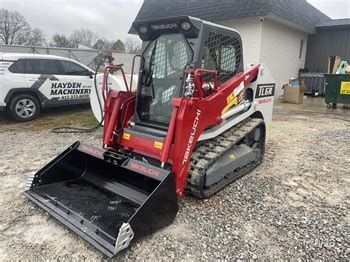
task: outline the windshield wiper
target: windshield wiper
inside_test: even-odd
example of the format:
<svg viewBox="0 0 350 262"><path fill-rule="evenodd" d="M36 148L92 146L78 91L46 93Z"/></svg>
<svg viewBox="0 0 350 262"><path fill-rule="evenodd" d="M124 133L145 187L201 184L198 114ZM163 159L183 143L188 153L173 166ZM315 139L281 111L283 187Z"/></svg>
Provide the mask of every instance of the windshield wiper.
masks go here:
<svg viewBox="0 0 350 262"><path fill-rule="evenodd" d="M158 41L157 39L155 42L155 44L151 54L148 70L147 68L146 73L145 86L147 87L151 86L152 90L152 96L154 99L155 95L155 92L153 82L153 70L152 65L153 67L154 63L156 52Z"/></svg>

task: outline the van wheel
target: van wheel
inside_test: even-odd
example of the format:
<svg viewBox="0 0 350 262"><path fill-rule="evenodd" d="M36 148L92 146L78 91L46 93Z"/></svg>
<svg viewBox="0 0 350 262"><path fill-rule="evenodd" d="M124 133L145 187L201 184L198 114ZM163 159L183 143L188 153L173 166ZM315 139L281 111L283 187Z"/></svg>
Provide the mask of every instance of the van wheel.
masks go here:
<svg viewBox="0 0 350 262"><path fill-rule="evenodd" d="M34 97L30 95L24 94L20 95L17 95L12 98L8 110L9 108L9 113L11 117L18 121L23 122L31 121L32 120L38 116L40 112L40 106L38 100Z"/></svg>

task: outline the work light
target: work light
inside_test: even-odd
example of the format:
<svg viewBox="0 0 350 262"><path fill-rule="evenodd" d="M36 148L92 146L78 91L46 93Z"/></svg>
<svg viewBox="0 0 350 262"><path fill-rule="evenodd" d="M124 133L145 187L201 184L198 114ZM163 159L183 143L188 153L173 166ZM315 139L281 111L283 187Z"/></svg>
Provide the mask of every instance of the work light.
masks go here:
<svg viewBox="0 0 350 262"><path fill-rule="evenodd" d="M146 26L142 26L139 28L139 32L142 34L146 34L148 31L147 27Z"/></svg>
<svg viewBox="0 0 350 262"><path fill-rule="evenodd" d="M186 21L182 23L181 22L181 26L180 24L181 29L185 31L189 31L192 27L191 23L190 23Z"/></svg>

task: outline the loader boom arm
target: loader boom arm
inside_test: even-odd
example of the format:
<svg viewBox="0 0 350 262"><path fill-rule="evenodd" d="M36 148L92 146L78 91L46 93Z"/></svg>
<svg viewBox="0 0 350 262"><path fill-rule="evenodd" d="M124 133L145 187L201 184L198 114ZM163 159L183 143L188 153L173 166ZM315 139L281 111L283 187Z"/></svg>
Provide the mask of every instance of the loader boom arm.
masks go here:
<svg viewBox="0 0 350 262"><path fill-rule="evenodd" d="M233 95L238 89L247 85L257 77L259 69L259 65L255 65L244 72L237 75L232 79L217 88L217 92L205 98L194 98L190 99L182 98L173 98L173 113L176 113L176 123L175 127L173 148L170 157L173 163L173 167L172 171L176 173L176 191L179 196L183 196L186 180L187 172L192 152L197 143L199 137L204 130L210 126L220 124L222 120L222 113L226 106L231 103L231 97L237 98L242 93L243 89ZM201 89L202 87L197 84L195 89ZM195 77L195 82L201 82ZM199 95L202 92L198 91ZM165 140L168 141L168 136Z"/></svg>
<svg viewBox="0 0 350 262"><path fill-rule="evenodd" d="M172 170L176 175L176 192L178 196L183 196L186 180L186 176L191 155L201 133L207 128L212 125L219 125L222 121L221 115L229 108L226 107L236 105L231 101L236 101L243 91L244 87L258 77L259 65L254 65L244 72L238 74L220 86L216 86L213 93L205 97L204 95L202 75L210 71L204 70L194 70L195 96L191 98L173 98L171 103L173 108L167 133L163 143L158 147L154 146L160 141L153 140L123 132L123 128L125 128L132 115L130 109L134 102L135 97L133 93L111 91L107 100L108 101L106 111L105 130L110 130L110 126L114 127L112 131L105 133L104 141L107 146L126 148L133 151L149 155L150 154L161 162L163 168L165 163L172 163Z"/></svg>

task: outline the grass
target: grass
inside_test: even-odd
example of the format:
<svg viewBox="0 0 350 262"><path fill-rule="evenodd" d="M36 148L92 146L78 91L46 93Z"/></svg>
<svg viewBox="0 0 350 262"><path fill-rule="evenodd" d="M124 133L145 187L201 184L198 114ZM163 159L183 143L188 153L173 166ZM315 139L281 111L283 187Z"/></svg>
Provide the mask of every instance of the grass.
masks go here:
<svg viewBox="0 0 350 262"><path fill-rule="evenodd" d="M6 117L7 116L3 113L0 114L0 133L9 132L25 132L32 131L36 132L49 130L53 128L63 126L86 127L92 127L98 124L91 110L89 105L75 105L73 106L69 106L52 108L48 109L43 109L39 117L30 122L20 123Z"/></svg>

